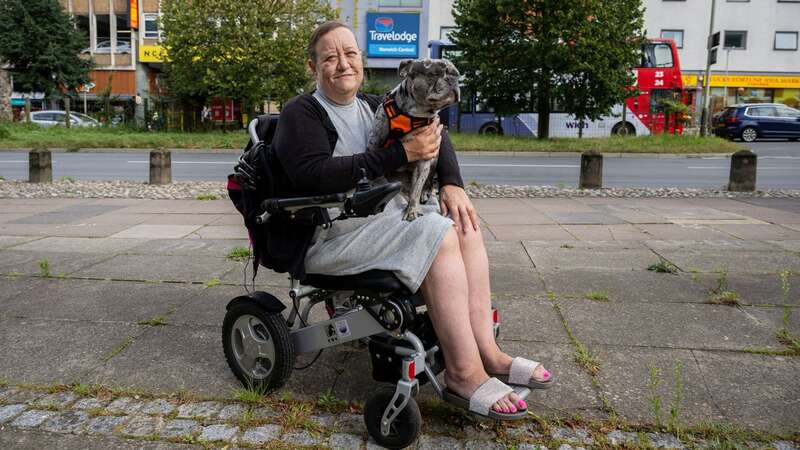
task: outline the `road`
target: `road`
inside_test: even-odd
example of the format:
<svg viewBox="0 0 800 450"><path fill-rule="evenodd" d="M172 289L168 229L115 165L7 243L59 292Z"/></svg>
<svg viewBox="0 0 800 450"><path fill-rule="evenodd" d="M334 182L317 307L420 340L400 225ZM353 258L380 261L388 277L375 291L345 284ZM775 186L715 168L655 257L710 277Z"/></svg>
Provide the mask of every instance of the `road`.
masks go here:
<svg viewBox="0 0 800 450"><path fill-rule="evenodd" d="M729 159L722 157L687 158L609 158L604 159L604 185L610 187L678 187L719 188L727 184L729 169ZM579 175L579 158L575 156L551 157L526 155L514 156L481 156L465 154L459 157L463 179L467 182L474 181L487 184L575 186ZM147 180L149 159L147 153L53 153L54 180L67 176L80 180L121 180L140 181ZM749 145L759 156L757 180L761 189L800 189L800 144L783 141L753 143ZM231 170L237 154L172 153L173 181L223 181ZM9 180L27 180L27 154L23 152L0 152L0 175Z"/></svg>

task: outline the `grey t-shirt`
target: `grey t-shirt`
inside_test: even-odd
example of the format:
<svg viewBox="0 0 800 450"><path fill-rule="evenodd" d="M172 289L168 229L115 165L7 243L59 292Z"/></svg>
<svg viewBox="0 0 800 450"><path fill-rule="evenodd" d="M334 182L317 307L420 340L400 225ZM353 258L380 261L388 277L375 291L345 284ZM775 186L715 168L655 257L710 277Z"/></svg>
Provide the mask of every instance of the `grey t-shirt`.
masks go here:
<svg viewBox="0 0 800 450"><path fill-rule="evenodd" d="M313 96L326 111L337 131L338 137L333 153L333 157L348 156L366 151L370 132L374 119L374 115L367 102L356 97L350 105L340 105L331 101L325 96L323 91L318 87ZM371 217L364 218L353 218L334 222L331 228L318 236L317 240L321 239L325 240L354 230L371 219ZM339 215L338 208L330 208L329 213L332 219ZM381 176L380 180L372 180L376 183L386 182Z"/></svg>

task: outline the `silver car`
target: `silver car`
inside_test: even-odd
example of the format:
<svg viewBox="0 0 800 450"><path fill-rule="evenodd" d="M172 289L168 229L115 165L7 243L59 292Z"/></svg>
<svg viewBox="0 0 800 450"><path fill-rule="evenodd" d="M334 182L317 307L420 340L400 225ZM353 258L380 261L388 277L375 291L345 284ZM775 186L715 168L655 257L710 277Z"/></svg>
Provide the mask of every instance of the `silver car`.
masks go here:
<svg viewBox="0 0 800 450"><path fill-rule="evenodd" d="M45 110L39 111L31 112L31 123L33 123L43 127L49 127L57 125L65 126L65 112L60 110ZM96 127L100 125L100 122L93 118L84 114L72 111L70 114L71 122L70 120L71 126L84 127Z"/></svg>

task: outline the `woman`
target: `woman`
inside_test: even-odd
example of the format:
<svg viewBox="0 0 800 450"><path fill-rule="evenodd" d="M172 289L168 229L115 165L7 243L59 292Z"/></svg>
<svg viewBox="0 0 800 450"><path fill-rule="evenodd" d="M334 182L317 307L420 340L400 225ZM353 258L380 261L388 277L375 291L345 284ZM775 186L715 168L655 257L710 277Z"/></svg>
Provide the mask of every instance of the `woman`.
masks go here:
<svg viewBox="0 0 800 450"><path fill-rule="evenodd" d="M488 262L476 212L464 190L452 145L438 121L414 132L384 151L365 152L375 109L382 98L357 93L363 81L362 56L352 31L340 22L326 22L315 30L308 45L309 67L316 79L317 89L313 94L297 96L284 106L273 145L296 195L342 192L354 188L363 168L370 179L378 179L410 162L438 157L437 175L440 186L440 205L426 205L425 214L411 222L400 220L403 206L397 198L379 216L335 222L333 227L317 236L305 259L307 273L346 275L373 269L392 270L412 292L421 290L445 357L445 382L449 392L470 400L479 388L483 398L489 393L491 409L496 413L514 413L527 407L506 385L496 380L490 382L490 373L514 383L548 388L553 378L541 365L521 358L514 359L500 350L494 339L491 314Z"/></svg>

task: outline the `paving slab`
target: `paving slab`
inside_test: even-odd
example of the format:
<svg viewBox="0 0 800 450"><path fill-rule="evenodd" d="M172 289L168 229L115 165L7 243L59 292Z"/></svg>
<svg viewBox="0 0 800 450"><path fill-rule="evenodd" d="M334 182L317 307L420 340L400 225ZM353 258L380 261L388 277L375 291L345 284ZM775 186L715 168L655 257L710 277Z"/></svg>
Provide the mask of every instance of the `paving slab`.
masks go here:
<svg viewBox="0 0 800 450"><path fill-rule="evenodd" d="M78 205L66 206L56 210L38 213L25 217L16 220L10 223L21 224L39 224L56 225L80 222L91 217L102 214L106 214L118 210L121 206L107 205L93 205L82 204Z"/></svg>
<svg viewBox="0 0 800 450"><path fill-rule="evenodd" d="M524 202L524 199L514 198L482 199L480 198L474 198L476 199L471 199L473 204L480 215L496 213L501 214L506 214L510 211L527 211L536 212L536 209L532 207L529 203Z"/></svg>
<svg viewBox="0 0 800 450"><path fill-rule="evenodd" d="M612 233L607 225L563 225L563 228L578 240L585 241L595 241L600 240L604 241L609 240L614 240Z"/></svg>
<svg viewBox="0 0 800 450"><path fill-rule="evenodd" d="M208 225L220 218L223 215L217 214L170 214L165 213L161 214L152 214L142 222L142 224L149 225Z"/></svg>
<svg viewBox="0 0 800 450"><path fill-rule="evenodd" d="M537 270L534 267L526 266L495 265L490 263L490 284L491 292L496 295L511 295L532 297L537 296L542 297L546 295L545 288Z"/></svg>
<svg viewBox="0 0 800 450"><path fill-rule="evenodd" d="M569 240L575 238L559 225L495 225L488 227L497 240L511 241L528 240Z"/></svg>
<svg viewBox="0 0 800 450"><path fill-rule="evenodd" d="M107 255L123 252L144 242L144 239L122 239L99 237L101 238L69 237L46 237L34 241L15 246L14 250L19 251L57 252L76 253L97 253Z"/></svg>
<svg viewBox="0 0 800 450"><path fill-rule="evenodd" d="M248 239L248 232L246 228L240 225L207 225L194 231L186 237L189 239L232 239L243 240Z"/></svg>
<svg viewBox="0 0 800 450"><path fill-rule="evenodd" d="M243 218L238 212L235 214L222 214L218 215L214 221L209 224L211 225L237 225L244 228Z"/></svg>
<svg viewBox="0 0 800 450"><path fill-rule="evenodd" d="M224 258L207 256L202 258L178 255L117 255L99 264L74 272L74 276L106 279L125 280L172 281L205 283L212 279L221 277L228 269Z"/></svg>
<svg viewBox="0 0 800 450"><path fill-rule="evenodd" d="M81 376L98 364L101 358L122 343L125 337L140 332L139 327L123 323L89 323L85 322L6 318L0 320L0 342L4 343L0 348L0 378L11 380L18 380L30 383L69 383L81 380Z"/></svg>
<svg viewBox="0 0 800 450"><path fill-rule="evenodd" d="M530 245L525 241L524 244L535 265L540 270L563 270L586 269L621 270L644 270L651 265L659 262L658 257L651 250L643 248L622 249L612 248L596 248L586 249L567 246L555 248Z"/></svg>
<svg viewBox="0 0 800 450"><path fill-rule="evenodd" d="M204 256L215 256L224 257L233 249L238 247L249 248L249 240L243 240L189 239L150 239L126 252L130 254L155 255L181 255Z"/></svg>
<svg viewBox="0 0 800 450"><path fill-rule="evenodd" d="M4 235L19 236L43 236L106 237L119 232L127 228L127 225L114 224L110 225L106 224L87 224L59 225L59 226L35 224L4 224L0 223L0 234Z"/></svg>
<svg viewBox="0 0 800 450"><path fill-rule="evenodd" d="M538 198L534 199L528 198L523 198L518 200L520 201L529 208L546 213L561 212L596 212L592 205L588 205L578 198Z"/></svg>
<svg viewBox="0 0 800 450"><path fill-rule="evenodd" d="M241 386L228 367L222 350L220 324L214 327L198 326L187 327L168 325L149 328L139 336L122 352L96 368L86 376L86 382L97 383L123 389L138 389L153 392L170 393L185 389L196 394L206 396L231 396L233 389Z"/></svg>
<svg viewBox="0 0 800 450"><path fill-rule="evenodd" d="M22 294L29 294L31 290L31 286L36 280L26 276L0 276L0 314L6 314L6 311L9 306L17 304L18 300L15 299Z"/></svg>
<svg viewBox="0 0 800 450"><path fill-rule="evenodd" d="M567 224L582 224L586 225L591 224L603 225L616 224L624 224L625 221L613 215L601 212L592 211L590 212L577 212L571 211L565 212L554 211L545 213L557 223L564 225Z"/></svg>
<svg viewBox="0 0 800 450"><path fill-rule="evenodd" d="M648 234L653 239L668 240L672 239L679 240L717 240L732 239L733 236L718 230L716 230L708 226L698 225L658 224L638 224L637 227L644 233Z"/></svg>
<svg viewBox="0 0 800 450"><path fill-rule="evenodd" d="M528 266L533 267L533 264L528 255L524 247L520 242L508 241L491 241L485 243L487 256L491 264L496 266L505 265L519 266L522 267Z"/></svg>
<svg viewBox="0 0 800 450"><path fill-rule="evenodd" d="M686 302L703 303L707 301L707 288L693 281L692 277L687 274L674 275L666 273L658 273L644 270L626 271L571 269L569 270L545 271L540 272L544 280L546 289L555 293L560 297L566 296L579 297L571 301L580 302L585 300L586 294L592 292L603 292L608 295L609 301L614 302L681 303Z"/></svg>
<svg viewBox="0 0 800 450"><path fill-rule="evenodd" d="M114 211L116 212L105 214L97 215L82 221L82 223L98 225L110 224L129 225L127 226L137 225L142 223L149 219L156 218L160 215L156 214L133 214L121 213Z"/></svg>
<svg viewBox="0 0 800 450"><path fill-rule="evenodd" d="M777 247L791 252L800 253L800 240L777 240L779 241L771 240L764 241L769 244L773 245ZM800 226L796 227L796 231L800 231Z"/></svg>
<svg viewBox="0 0 800 450"><path fill-rule="evenodd" d="M186 301L177 307L174 313L171 313L167 321L171 324L184 325L201 325L221 327L226 311L226 306L229 301L236 297L247 294L243 287L239 286L235 286L219 285L211 288L200 288Z"/></svg>
<svg viewBox="0 0 800 450"><path fill-rule="evenodd" d="M82 254L82 255L67 253L32 251L2 250L0 254L0 273L7 274L38 275L43 274L39 263L46 260L49 266L49 274L53 276L68 275L80 269L92 266L108 258L108 255L94 254Z"/></svg>
<svg viewBox="0 0 800 450"><path fill-rule="evenodd" d="M12 223L16 221L33 215L32 213L12 213L0 212L0 223Z"/></svg>
<svg viewBox="0 0 800 450"><path fill-rule="evenodd" d="M149 283L68 279L45 279L28 281L29 290L16 295L14 299L1 304L0 311L8 315L46 319L62 319L100 321L115 321L135 323L167 314L171 310L178 307L198 294L203 289L196 285L169 283L153 284Z"/></svg>
<svg viewBox="0 0 800 450"><path fill-rule="evenodd" d="M800 360L793 358L724 352L713 352L694 350L694 354L704 377L708 389L727 420L745 427L749 427L780 432L796 432L800 427L800 388L797 382L797 375L800 371Z"/></svg>
<svg viewBox="0 0 800 450"><path fill-rule="evenodd" d="M656 418L652 403L654 397L661 400L661 421L666 424L669 419L670 404L678 393L677 382L683 385L683 398L679 410L680 424L696 424L705 420L719 421L725 419L720 409L714 404L713 394L708 391L705 384L705 374L701 371L690 350L592 345L591 350L598 360L601 368L597 376L604 394L613 407L625 419L647 423L656 423ZM676 378L675 371L680 362L681 379ZM658 382L654 394L652 386L653 381ZM655 368L659 373L654 378L651 372Z"/></svg>
<svg viewBox="0 0 800 450"><path fill-rule="evenodd" d="M601 212L603 212L618 218L629 224L643 224L647 223L651 224L662 223L669 223L669 219L665 218L664 216L644 211L637 207L625 204L600 204L596 205L593 205L593 208Z"/></svg>
<svg viewBox="0 0 800 450"><path fill-rule="evenodd" d="M239 214L230 200L225 199L214 201L184 200L151 200L147 202L136 205L131 205L119 211L123 213L153 213L160 214L164 213L171 214Z"/></svg>
<svg viewBox="0 0 800 450"><path fill-rule="evenodd" d="M575 363L574 348L568 344L536 343L512 341L505 340L507 335L503 332L498 342L503 351L513 356L519 356L542 362L548 370L552 372L557 383L549 389L543 390L533 390L526 401L532 411L539 413L562 415L565 411L576 412L587 418L601 419L605 417L601 410L601 404L588 374Z"/></svg>
<svg viewBox="0 0 800 450"><path fill-rule="evenodd" d="M248 286L252 285L253 281L253 270L252 261L236 261L226 260L221 267L225 270L224 274L219 278L222 283L243 286L246 280ZM288 293L290 283L288 273L278 273L262 266L258 270L255 280L256 286L271 286L273 291L276 288L280 288L281 295Z"/></svg>
<svg viewBox="0 0 800 450"><path fill-rule="evenodd" d="M730 273L723 278L727 283L727 289L738 293L740 297L740 302L744 304L779 305L784 304L784 296L781 279L777 274L752 274ZM800 274L793 274L788 277L788 299L790 304L800 307ZM698 274L694 276L698 283L708 290L717 288L722 276L718 274Z"/></svg>
<svg viewBox="0 0 800 450"><path fill-rule="evenodd" d="M572 331L581 342L608 345L702 349L741 350L749 348L766 348L772 350L783 350L782 346L774 338L775 329L739 309L729 306L686 303L680 304L665 304L651 303L571 301L559 301L563 313Z"/></svg>
<svg viewBox="0 0 800 450"><path fill-rule="evenodd" d="M793 230L778 225L768 224L722 224L711 226L715 229L727 233L740 239L779 240L793 240L800 239L800 231Z"/></svg>
<svg viewBox="0 0 800 450"><path fill-rule="evenodd" d="M776 274L783 270L800 271L800 256L789 252L774 251L741 251L715 250L692 248L684 248L682 249L661 249L657 253L667 259L683 271L688 272L713 272L726 271L730 273Z"/></svg>
<svg viewBox="0 0 800 450"><path fill-rule="evenodd" d="M503 213L481 213L480 217L488 226L501 225L539 225L544 224L555 225L556 221L544 214L537 211L528 210L516 211L510 210L514 212L507 211Z"/></svg>
<svg viewBox="0 0 800 450"><path fill-rule="evenodd" d="M766 241L732 239L710 240L693 240L689 239L673 240L660 240L652 239L644 242L645 246L659 252L662 250L675 250L688 249L703 252L725 251L726 252L749 251L759 252L757 251L774 252L776 249L776 244Z"/></svg>
<svg viewBox="0 0 800 450"><path fill-rule="evenodd" d="M157 239L177 239L185 237L202 226L201 224L183 225L151 225L141 224L132 226L113 235L114 238L134 238Z"/></svg>
<svg viewBox="0 0 800 450"><path fill-rule="evenodd" d="M551 343L566 344L570 342L566 332L557 313L553 307L552 302L542 297L536 298L532 297L520 298L498 296L493 299L493 304L497 308L501 324L501 336L505 341L526 342L531 343L531 347L535 347L539 343Z"/></svg>

